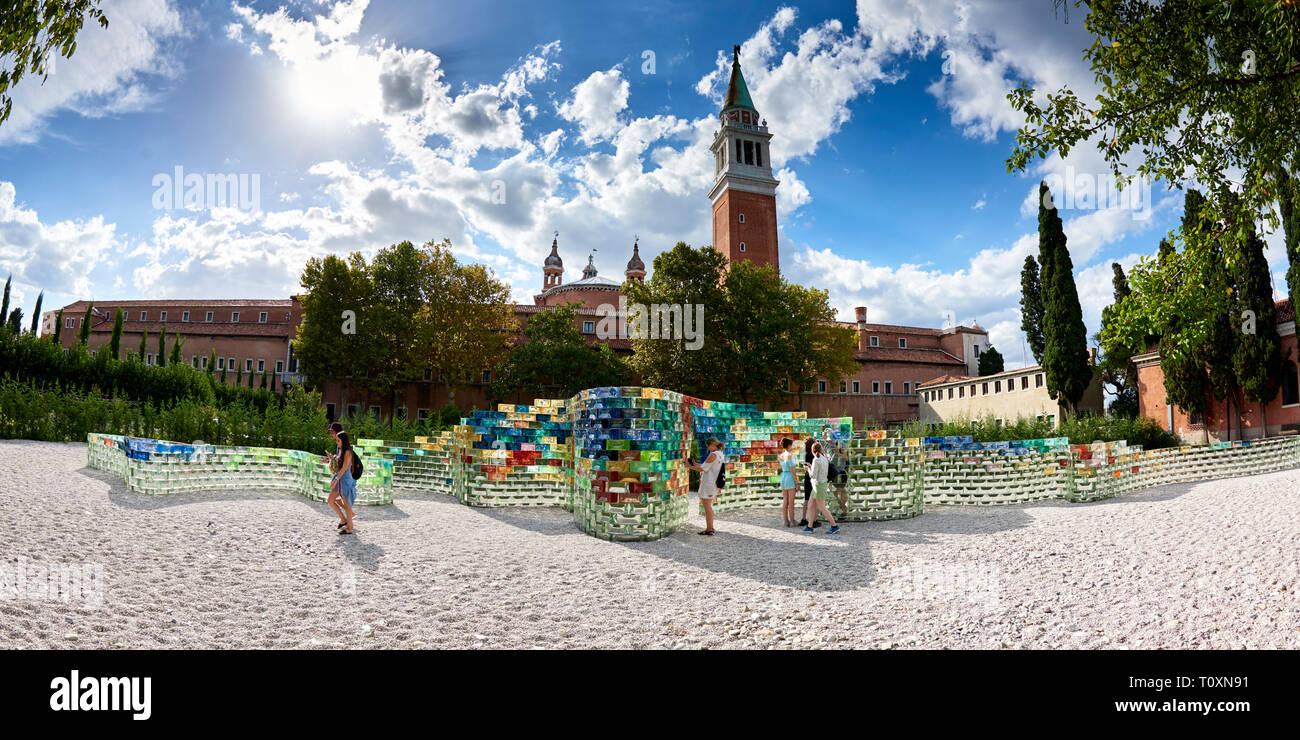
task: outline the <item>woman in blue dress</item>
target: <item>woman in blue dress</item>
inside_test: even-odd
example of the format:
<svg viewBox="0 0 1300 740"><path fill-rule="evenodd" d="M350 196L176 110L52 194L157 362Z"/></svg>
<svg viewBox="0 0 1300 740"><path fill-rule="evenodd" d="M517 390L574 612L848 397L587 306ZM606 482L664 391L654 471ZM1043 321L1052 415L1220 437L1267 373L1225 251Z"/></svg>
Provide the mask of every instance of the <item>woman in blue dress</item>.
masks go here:
<svg viewBox="0 0 1300 740"><path fill-rule="evenodd" d="M340 535L353 533L354 506L356 495L356 482L352 475L353 462L355 454L351 446L349 437L337 421L329 426L331 436L337 443L336 453L330 457L332 476L328 503L341 519L337 529Z"/></svg>
<svg viewBox="0 0 1300 740"><path fill-rule="evenodd" d="M782 451L778 457L781 471L780 486L782 490L783 502L782 506L784 526L789 527L794 526L795 496L798 484L794 475L794 468L797 462L796 456L792 451L793 440L789 438L783 438L781 442Z"/></svg>

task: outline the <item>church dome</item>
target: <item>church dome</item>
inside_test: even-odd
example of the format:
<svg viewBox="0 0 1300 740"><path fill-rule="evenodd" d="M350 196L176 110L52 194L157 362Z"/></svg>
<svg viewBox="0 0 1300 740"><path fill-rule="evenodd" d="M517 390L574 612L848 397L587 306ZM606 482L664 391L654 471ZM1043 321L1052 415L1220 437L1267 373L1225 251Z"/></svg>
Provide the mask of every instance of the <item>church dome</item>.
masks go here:
<svg viewBox="0 0 1300 740"><path fill-rule="evenodd" d="M551 252L546 258L544 262L544 266L549 267L563 267L563 263L558 253L558 238L553 239Z"/></svg>
<svg viewBox="0 0 1300 740"><path fill-rule="evenodd" d="M634 251L632 256L627 265L626 272L645 272L645 264L639 256L639 244L634 241Z"/></svg>

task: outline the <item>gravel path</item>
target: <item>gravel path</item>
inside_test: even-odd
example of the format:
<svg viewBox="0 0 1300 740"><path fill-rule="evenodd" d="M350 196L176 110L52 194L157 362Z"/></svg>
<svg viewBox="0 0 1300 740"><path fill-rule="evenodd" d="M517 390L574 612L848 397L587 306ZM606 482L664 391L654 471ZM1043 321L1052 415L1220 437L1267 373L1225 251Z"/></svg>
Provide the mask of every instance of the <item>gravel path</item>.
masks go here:
<svg viewBox="0 0 1300 740"><path fill-rule="evenodd" d="M691 528L659 542L614 544L581 534L562 509L474 510L442 495L398 495L393 506L361 508L356 536L337 536L331 511L296 495L256 491L161 497L134 495L120 481L86 466L85 444L0 441L0 476L9 491L0 516L0 577L13 583L19 565L30 582L44 568L86 564L102 567L102 604L84 594L65 600L0 587L0 648L653 647L1197 648L1300 647L1300 493L1300 470L1222 481L1168 486L1093 504L1046 503L988 508L939 507L911 521L847 524L839 536L807 535L780 526L777 508L721 515L716 537L701 537Z"/></svg>

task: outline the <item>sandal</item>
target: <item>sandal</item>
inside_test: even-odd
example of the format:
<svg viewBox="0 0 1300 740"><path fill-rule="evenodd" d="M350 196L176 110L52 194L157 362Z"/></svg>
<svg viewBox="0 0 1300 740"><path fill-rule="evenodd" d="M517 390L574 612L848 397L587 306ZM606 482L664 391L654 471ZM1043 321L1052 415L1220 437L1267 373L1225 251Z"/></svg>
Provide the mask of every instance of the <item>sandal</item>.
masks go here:
<svg viewBox="0 0 1300 740"><path fill-rule="evenodd" d="M702 535L706 535L710 536L714 535L714 530L705 530L697 533L697 534Z"/></svg>
<svg viewBox="0 0 1300 740"><path fill-rule="evenodd" d="M346 526L346 522L340 522L336 527L336 528L341 530L342 529Z"/></svg>

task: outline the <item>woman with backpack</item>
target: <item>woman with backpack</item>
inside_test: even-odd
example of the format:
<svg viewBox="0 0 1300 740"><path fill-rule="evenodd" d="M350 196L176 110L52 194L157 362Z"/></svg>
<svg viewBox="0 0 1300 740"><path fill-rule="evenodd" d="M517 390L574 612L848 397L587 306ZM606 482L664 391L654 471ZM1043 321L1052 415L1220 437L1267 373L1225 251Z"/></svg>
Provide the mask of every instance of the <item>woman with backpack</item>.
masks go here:
<svg viewBox="0 0 1300 740"><path fill-rule="evenodd" d="M842 516L848 513L848 495L847 491L848 473L847 459L839 444L835 441L829 427L824 430L821 442L829 461L829 483L834 487Z"/></svg>
<svg viewBox="0 0 1300 740"><path fill-rule="evenodd" d="M807 466L809 475L813 484L813 492L807 505L806 518L815 518L818 511L826 516L830 524L827 534L835 534L841 531L825 502L828 494L829 461L823 452L823 448L821 442L817 442L812 445L813 462ZM815 531L812 526L805 526L802 531L810 533Z"/></svg>
<svg viewBox="0 0 1300 740"><path fill-rule="evenodd" d="M329 426L330 436L337 442L336 452L328 458L333 473L328 503L341 518L337 530L340 535L353 533L354 506L356 495L356 480L353 476L353 472L360 462L351 446L349 437L340 423L334 422Z"/></svg>
<svg viewBox="0 0 1300 740"><path fill-rule="evenodd" d="M717 497L726 460L722 443L715 438L710 437L705 444L710 454L702 464L696 463L692 460L688 460L688 467L700 473L700 481L698 495L705 514L706 528L697 534L712 536L714 532L714 521L713 502Z"/></svg>
<svg viewBox="0 0 1300 740"><path fill-rule="evenodd" d="M804 527L809 526L816 528L820 526L820 522L814 521L810 524L806 517L809 501L813 491L813 483L808 471L808 466L812 464L814 460L814 456L812 448L816 440L811 436L804 441L804 473L803 477L805 506L805 518L799 522L798 526Z"/></svg>

